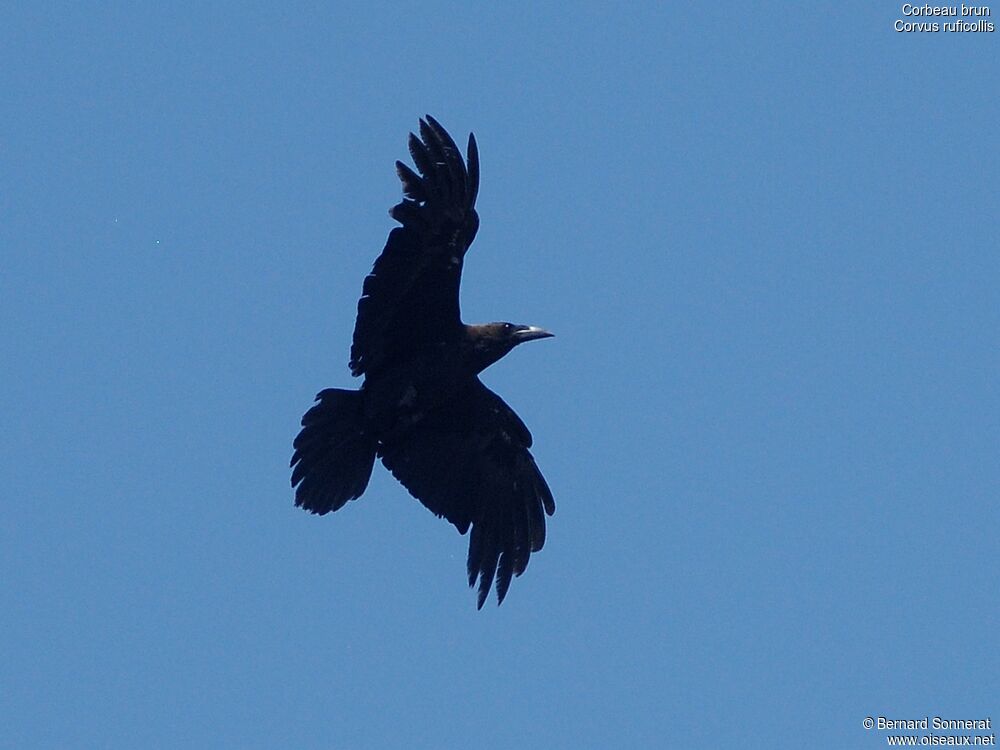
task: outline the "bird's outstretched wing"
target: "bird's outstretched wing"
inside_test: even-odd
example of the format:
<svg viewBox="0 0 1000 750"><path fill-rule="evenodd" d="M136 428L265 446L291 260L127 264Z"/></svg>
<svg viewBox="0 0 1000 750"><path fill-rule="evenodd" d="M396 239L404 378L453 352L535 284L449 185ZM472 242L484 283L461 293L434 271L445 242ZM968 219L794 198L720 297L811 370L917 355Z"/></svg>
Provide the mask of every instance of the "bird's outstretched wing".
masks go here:
<svg viewBox="0 0 1000 750"><path fill-rule="evenodd" d="M364 282L352 344L350 366L353 375L372 373L428 345L460 336L459 285L464 256L480 224L474 207L479 183L478 153L474 137L470 134L466 165L457 146L438 122L428 115L419 122L420 137L410 133L409 147L417 172L397 160L396 165L405 198L389 212L403 226L392 229L385 247Z"/></svg>
<svg viewBox="0 0 1000 750"><path fill-rule="evenodd" d="M529 450L533 440L526 426L507 404L475 378L467 389L443 406L429 412L407 432L384 443L380 449L383 464L418 499L434 513L452 522L463 535L471 528L468 564L469 586L479 580L478 605L481 609L495 577L498 603L504 599L513 576L518 576L526 570L531 552L539 551L545 542L545 514L552 515L555 509L552 495Z"/></svg>

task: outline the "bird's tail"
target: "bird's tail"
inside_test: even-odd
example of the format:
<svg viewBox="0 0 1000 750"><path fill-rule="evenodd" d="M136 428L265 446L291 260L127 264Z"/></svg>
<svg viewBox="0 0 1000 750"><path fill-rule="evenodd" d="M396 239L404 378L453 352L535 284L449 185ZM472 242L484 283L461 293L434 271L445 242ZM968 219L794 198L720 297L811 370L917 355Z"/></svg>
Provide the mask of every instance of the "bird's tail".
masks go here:
<svg viewBox="0 0 1000 750"><path fill-rule="evenodd" d="M377 443L373 436L365 432L363 397L360 391L337 389L325 389L317 395L315 405L306 412L302 419L302 429L293 444L294 450L290 465L293 469L291 480L292 486L296 487L295 504L313 513L322 514L337 510L363 493L369 481L376 453Z"/></svg>

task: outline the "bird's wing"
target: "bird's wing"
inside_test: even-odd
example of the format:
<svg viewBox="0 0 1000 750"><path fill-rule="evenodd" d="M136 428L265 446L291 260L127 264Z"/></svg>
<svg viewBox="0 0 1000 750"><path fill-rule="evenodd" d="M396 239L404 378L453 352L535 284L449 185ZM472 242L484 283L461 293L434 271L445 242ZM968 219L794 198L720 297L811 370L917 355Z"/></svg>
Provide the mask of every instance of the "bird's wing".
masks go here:
<svg viewBox="0 0 1000 750"><path fill-rule="evenodd" d="M467 389L443 406L429 412L403 435L384 442L380 450L383 462L393 475L432 512L451 521L463 535L471 528L468 569L470 587L479 579L478 605L480 609L495 578L498 603L504 599L513 576L518 576L526 569L531 553L541 549L545 540L545 514L552 515L555 509L552 495L529 450L533 440L526 426L510 407L476 378Z"/></svg>
<svg viewBox="0 0 1000 750"><path fill-rule="evenodd" d="M355 376L376 371L429 344L460 336L459 283L465 254L476 233L479 221L474 207L478 189L479 175L478 153L474 137L470 134L466 165L457 146L445 130L430 115L420 121L420 138L410 133L409 149L419 174L398 160L395 165L403 187L404 199L390 210L391 216L403 225L392 230L385 247L365 280L352 343L350 369Z"/></svg>

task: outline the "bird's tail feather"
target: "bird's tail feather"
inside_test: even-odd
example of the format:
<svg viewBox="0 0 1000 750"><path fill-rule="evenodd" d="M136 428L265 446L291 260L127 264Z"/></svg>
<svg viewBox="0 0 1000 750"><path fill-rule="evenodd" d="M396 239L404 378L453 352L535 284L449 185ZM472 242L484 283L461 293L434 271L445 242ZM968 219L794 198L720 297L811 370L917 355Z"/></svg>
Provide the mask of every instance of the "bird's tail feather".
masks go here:
<svg viewBox="0 0 1000 750"><path fill-rule="evenodd" d="M315 405L306 412L302 419L302 429L293 444L294 452L290 465L293 469L291 480L292 486L296 487L295 504L313 513L322 514L337 510L349 501L360 496L367 487L373 467L377 444L375 438L364 430L363 396L360 391L337 389L325 389L317 395Z"/></svg>

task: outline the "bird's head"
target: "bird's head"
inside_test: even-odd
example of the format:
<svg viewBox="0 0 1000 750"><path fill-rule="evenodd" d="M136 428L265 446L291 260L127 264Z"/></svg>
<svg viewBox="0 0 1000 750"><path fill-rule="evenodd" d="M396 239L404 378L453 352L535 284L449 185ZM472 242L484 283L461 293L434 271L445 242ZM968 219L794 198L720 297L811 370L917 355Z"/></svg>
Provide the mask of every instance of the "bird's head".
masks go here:
<svg viewBox="0 0 1000 750"><path fill-rule="evenodd" d="M518 344L554 336L551 332L535 326L513 324L506 322L493 323L467 326L467 332L473 356L480 371L497 361L508 353Z"/></svg>

